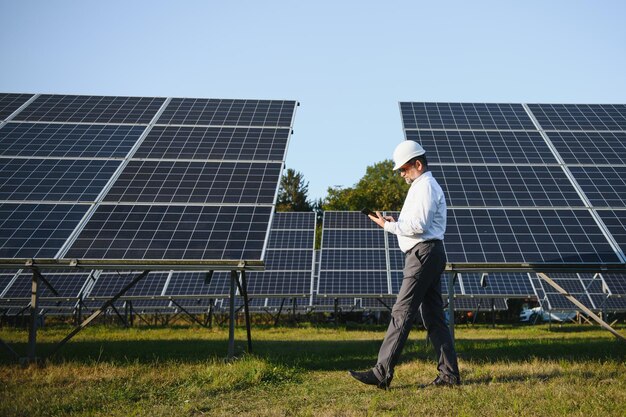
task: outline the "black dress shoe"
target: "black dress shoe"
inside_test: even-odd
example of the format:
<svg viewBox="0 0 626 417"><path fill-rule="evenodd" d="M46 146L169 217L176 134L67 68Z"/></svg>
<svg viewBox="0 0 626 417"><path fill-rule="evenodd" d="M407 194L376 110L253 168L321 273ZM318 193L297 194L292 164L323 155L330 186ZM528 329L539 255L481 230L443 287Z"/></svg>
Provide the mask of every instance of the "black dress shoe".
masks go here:
<svg viewBox="0 0 626 417"><path fill-rule="evenodd" d="M460 379L454 376L442 375L438 375L431 383L427 384L420 385L420 388L425 388L433 386L436 387L452 387L460 385Z"/></svg>
<svg viewBox="0 0 626 417"><path fill-rule="evenodd" d="M378 386L376 388L383 389L388 389L392 379L390 376L382 381L378 379L375 374L372 370L360 372L349 370L349 374L354 378L359 381L365 384Z"/></svg>

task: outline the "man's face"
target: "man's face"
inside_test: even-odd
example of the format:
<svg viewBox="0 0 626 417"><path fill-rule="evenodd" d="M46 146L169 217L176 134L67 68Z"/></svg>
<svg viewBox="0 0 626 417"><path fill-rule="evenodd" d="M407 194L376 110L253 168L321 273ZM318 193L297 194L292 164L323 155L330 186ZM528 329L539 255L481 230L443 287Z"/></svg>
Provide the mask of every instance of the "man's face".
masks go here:
<svg viewBox="0 0 626 417"><path fill-rule="evenodd" d="M421 175L421 171L417 168L418 164L421 168L421 163L417 162L409 163L405 164L399 168L400 174L407 184L411 184L413 182Z"/></svg>

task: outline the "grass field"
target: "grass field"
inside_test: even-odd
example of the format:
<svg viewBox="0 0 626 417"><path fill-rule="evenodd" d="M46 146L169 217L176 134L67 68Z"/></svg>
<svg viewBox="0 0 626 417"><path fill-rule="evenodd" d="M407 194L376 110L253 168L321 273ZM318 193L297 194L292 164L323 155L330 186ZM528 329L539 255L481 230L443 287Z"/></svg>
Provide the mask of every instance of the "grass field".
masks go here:
<svg viewBox="0 0 626 417"><path fill-rule="evenodd" d="M227 328L204 329L199 327L137 328L126 329L101 325L88 328L80 333L45 367L22 368L9 362L3 351L0 357L0 416L171 416L175 415L252 416L296 415L325 416L433 415L440 416L626 416L626 345L598 327L570 325L550 329L546 326L456 327L456 337L463 385L457 388L418 388L419 384L430 382L437 375L432 347L425 345L425 332L416 330L412 332L390 390L384 391L357 383L347 375L347 369L365 369L373 365L384 331L383 327L252 327L254 355L243 354L245 331L237 331L239 358L229 364L223 360L227 347ZM44 353L68 332L69 327L48 327L39 331L39 352ZM27 334L24 330L0 329L0 337L21 352L25 351Z"/></svg>

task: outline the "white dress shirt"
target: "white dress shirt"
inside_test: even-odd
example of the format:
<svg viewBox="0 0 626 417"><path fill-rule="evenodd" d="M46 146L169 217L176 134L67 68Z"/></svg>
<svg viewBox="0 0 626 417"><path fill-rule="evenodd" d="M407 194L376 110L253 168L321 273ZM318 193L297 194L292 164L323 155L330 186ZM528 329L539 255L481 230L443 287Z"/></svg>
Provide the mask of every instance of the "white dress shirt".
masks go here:
<svg viewBox="0 0 626 417"><path fill-rule="evenodd" d="M444 193L429 170L418 177L411 185L399 216L396 222L385 222L384 227L385 231L396 234L401 251L406 252L420 242L436 239L443 240L446 227L446 214L447 210Z"/></svg>

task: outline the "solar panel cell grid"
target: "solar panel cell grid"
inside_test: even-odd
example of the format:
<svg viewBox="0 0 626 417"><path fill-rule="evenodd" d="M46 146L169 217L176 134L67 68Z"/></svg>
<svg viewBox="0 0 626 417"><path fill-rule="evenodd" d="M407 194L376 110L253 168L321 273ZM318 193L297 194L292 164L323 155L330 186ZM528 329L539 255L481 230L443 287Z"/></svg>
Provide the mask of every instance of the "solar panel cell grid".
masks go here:
<svg viewBox="0 0 626 417"><path fill-rule="evenodd" d="M164 102L165 98L134 97L86 96L64 95L41 95L15 117L14 120L26 121L99 123L127 123L146 124L150 122Z"/></svg>
<svg viewBox="0 0 626 417"><path fill-rule="evenodd" d="M116 294L133 280L140 272L107 273L102 273L98 278L88 297L111 297ZM143 278L124 294L124 297L160 296L168 276L168 272L152 272Z"/></svg>
<svg viewBox="0 0 626 417"><path fill-rule="evenodd" d="M525 131L491 131L487 132L475 131L458 131L450 130L440 131L420 130L410 131L405 132L407 139L416 141L423 146L430 163L511 163L522 164L539 163L554 164L558 162L543 138L539 132Z"/></svg>
<svg viewBox="0 0 626 417"><path fill-rule="evenodd" d="M165 295L170 296L193 296L210 295L209 278L208 273L202 272L173 272L166 290Z"/></svg>
<svg viewBox="0 0 626 417"><path fill-rule="evenodd" d="M314 230L302 231L304 230L272 230L269 237L268 248L277 249L305 249L312 250L314 245Z"/></svg>
<svg viewBox="0 0 626 417"><path fill-rule="evenodd" d="M296 102L292 101L243 100L173 98L157 122L163 124L212 125L217 126L257 126L280 127L290 127Z"/></svg>
<svg viewBox="0 0 626 417"><path fill-rule="evenodd" d="M388 294L387 275L385 271L325 271L322 269L320 273L320 283L319 294L328 294L337 295L341 294L360 295Z"/></svg>
<svg viewBox="0 0 626 417"><path fill-rule="evenodd" d="M32 94L18 94L8 93L0 93L0 121L7 119L13 113L33 96Z"/></svg>
<svg viewBox="0 0 626 417"><path fill-rule="evenodd" d="M334 248L357 249L370 249L385 248L384 233L380 230L352 230L326 229L323 231L322 242L322 247L330 249Z"/></svg>
<svg viewBox="0 0 626 417"><path fill-rule="evenodd" d="M375 224L366 216L360 212L352 211L353 212L345 211L340 212L328 211L324 213L324 229L368 229L377 230L380 228Z"/></svg>
<svg viewBox="0 0 626 417"><path fill-rule="evenodd" d="M449 209L448 214L448 221L445 244L449 262L492 263L506 262L511 263L525 262L534 263L565 263L569 264L590 263L618 263L619 259L587 210L573 210L495 209L486 210L474 209Z"/></svg>
<svg viewBox="0 0 626 417"><path fill-rule="evenodd" d="M43 298L50 297L78 297L86 281L90 275L86 273L65 273L43 272L45 278L59 294L56 295L45 285L39 280L39 296ZM8 290L4 298L30 298L32 290L32 273L28 272L22 272Z"/></svg>
<svg viewBox="0 0 626 417"><path fill-rule="evenodd" d="M538 207L545 206L549 207L566 206L574 207L583 206L583 202L562 169L558 167L534 166L432 166L433 176L438 180L444 191L448 207L469 206L474 207L487 206Z"/></svg>
<svg viewBox="0 0 626 417"><path fill-rule="evenodd" d="M73 201L94 201L111 177L119 165L121 161L85 160L27 159L10 159L0 158L0 200Z"/></svg>
<svg viewBox="0 0 626 417"><path fill-rule="evenodd" d="M387 268L385 250L343 250L325 249L321 261L321 269L326 270L373 270L386 271Z"/></svg>
<svg viewBox="0 0 626 417"><path fill-rule="evenodd" d="M612 207L621 208L626 207L626 166L622 167L579 167L573 166L569 168L578 183L591 203L595 207Z"/></svg>
<svg viewBox="0 0 626 417"><path fill-rule="evenodd" d="M260 259L270 215L271 207L219 206L109 205L100 205L65 256L67 258L110 259L182 259L223 260Z"/></svg>
<svg viewBox="0 0 626 417"><path fill-rule="evenodd" d="M315 218L316 214L313 212L276 212L274 215L272 225L272 230L282 230L286 229L295 230L313 230L315 227Z"/></svg>
<svg viewBox="0 0 626 417"><path fill-rule="evenodd" d="M402 102L400 106L405 129L475 129L532 130L536 129L534 125L521 104L471 103L418 103Z"/></svg>
<svg viewBox="0 0 626 417"><path fill-rule="evenodd" d="M269 160L279 161L284 160L290 129L252 128L185 127L177 127L155 126L146 137L134 155L135 158L181 159L256 160L262 161Z"/></svg>
<svg viewBox="0 0 626 417"><path fill-rule="evenodd" d="M272 204L276 191L276 185L280 176L282 163L241 163L217 162L130 161L106 196L104 201L129 202L182 203L241 204Z"/></svg>
<svg viewBox="0 0 626 417"><path fill-rule="evenodd" d="M622 252L626 253L626 210L597 210L597 212L622 251Z"/></svg>
<svg viewBox="0 0 626 417"><path fill-rule="evenodd" d="M626 296L626 274L620 273L604 273L603 278L612 294L622 295Z"/></svg>
<svg viewBox="0 0 626 417"><path fill-rule="evenodd" d="M271 274L266 272L258 272L252 271L247 274L248 290L248 294L253 295L301 295L310 294L311 290L311 270L307 271L272 271Z"/></svg>
<svg viewBox="0 0 626 417"><path fill-rule="evenodd" d="M461 276L465 295L502 295L524 297L529 297L535 295L528 276L526 273L489 273L484 279L482 274L474 273L462 273Z"/></svg>
<svg viewBox="0 0 626 417"><path fill-rule="evenodd" d="M276 250L268 249L265 256L265 269L269 271L289 271L302 270L311 272L313 252L310 247L309 250Z"/></svg>
<svg viewBox="0 0 626 417"><path fill-rule="evenodd" d="M601 133L591 132L547 132L547 135L566 164L607 164L626 165L626 132Z"/></svg>
<svg viewBox="0 0 626 417"><path fill-rule="evenodd" d="M0 207L0 258L53 258L65 242L88 209L88 205L46 204L24 204L2 203Z"/></svg>
<svg viewBox="0 0 626 417"><path fill-rule="evenodd" d="M626 130L626 105L622 104L611 105L591 104L529 104L528 106L542 128L546 130Z"/></svg>
<svg viewBox="0 0 626 417"><path fill-rule="evenodd" d="M24 123L8 123L0 129L0 154L4 156L55 157L108 158L121 158L125 157L144 131L145 126L95 125Z"/></svg>

